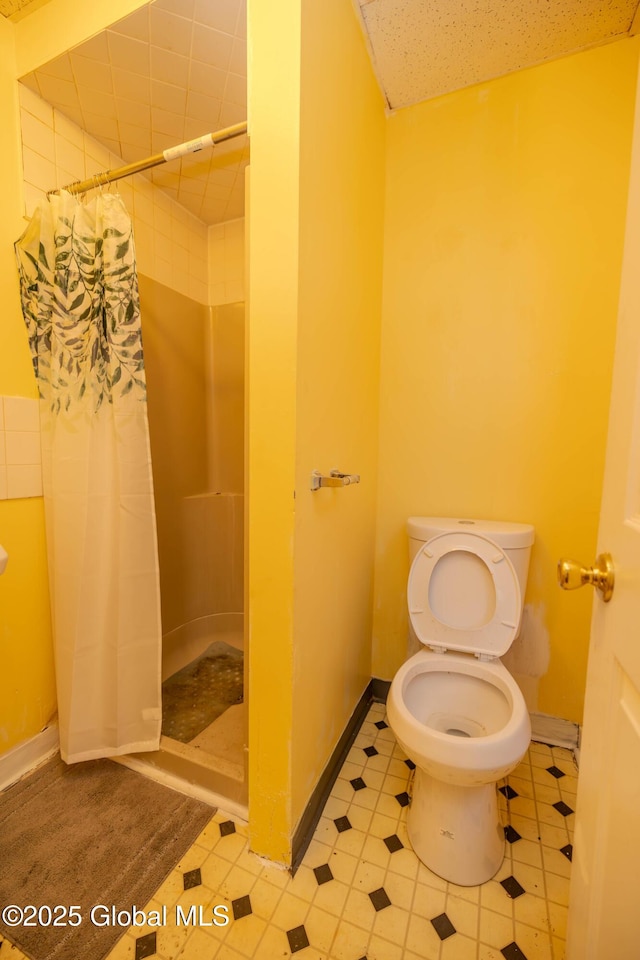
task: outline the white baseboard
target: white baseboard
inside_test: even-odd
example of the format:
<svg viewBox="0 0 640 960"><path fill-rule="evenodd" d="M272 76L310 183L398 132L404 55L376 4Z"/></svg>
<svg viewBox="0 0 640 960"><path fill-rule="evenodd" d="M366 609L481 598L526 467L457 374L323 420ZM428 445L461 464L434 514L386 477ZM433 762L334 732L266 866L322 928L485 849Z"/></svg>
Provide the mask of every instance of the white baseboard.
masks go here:
<svg viewBox="0 0 640 960"><path fill-rule="evenodd" d="M0 792L15 783L23 776L28 773L59 751L59 735L57 723L52 722L43 731L6 752L0 756Z"/></svg>
<svg viewBox="0 0 640 960"><path fill-rule="evenodd" d="M531 713L532 740L556 746L564 747L573 751L577 756L579 752L580 734L580 728L578 724L560 718L539 713Z"/></svg>

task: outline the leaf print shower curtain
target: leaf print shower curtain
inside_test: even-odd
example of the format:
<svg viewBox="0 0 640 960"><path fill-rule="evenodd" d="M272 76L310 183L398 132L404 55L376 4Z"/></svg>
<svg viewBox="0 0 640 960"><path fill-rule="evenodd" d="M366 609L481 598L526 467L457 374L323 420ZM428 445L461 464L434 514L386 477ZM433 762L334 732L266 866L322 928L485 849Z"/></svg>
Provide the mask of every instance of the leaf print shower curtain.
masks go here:
<svg viewBox="0 0 640 960"><path fill-rule="evenodd" d="M44 496L60 731L61 755L67 763L158 748L161 722L160 660L161 634L157 548L138 291L130 217L118 195L102 194L86 205L64 191L41 202L16 248L23 309L40 397Z"/></svg>

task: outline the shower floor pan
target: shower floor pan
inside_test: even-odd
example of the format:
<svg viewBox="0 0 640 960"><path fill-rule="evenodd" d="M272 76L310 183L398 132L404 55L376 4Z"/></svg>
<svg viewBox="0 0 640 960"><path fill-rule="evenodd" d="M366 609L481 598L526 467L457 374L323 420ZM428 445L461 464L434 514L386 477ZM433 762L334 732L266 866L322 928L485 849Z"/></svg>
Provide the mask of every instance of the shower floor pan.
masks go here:
<svg viewBox="0 0 640 960"><path fill-rule="evenodd" d="M233 804L237 815L246 818L246 807L248 798L246 778L247 754L247 701L230 707L187 744L166 736L161 736L159 751L132 754L120 761L153 778L167 783L167 778L175 788L194 796L208 793L214 803L228 801L227 808ZM227 614L201 619L163 638L163 680L200 655L211 642L221 640L239 649L243 647L243 614Z"/></svg>

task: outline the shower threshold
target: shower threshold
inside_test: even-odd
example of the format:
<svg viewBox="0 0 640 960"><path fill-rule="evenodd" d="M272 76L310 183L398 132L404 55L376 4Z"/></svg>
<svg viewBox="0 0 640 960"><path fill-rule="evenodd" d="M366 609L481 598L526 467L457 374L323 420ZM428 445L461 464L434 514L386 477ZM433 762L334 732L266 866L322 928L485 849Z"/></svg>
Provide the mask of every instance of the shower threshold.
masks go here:
<svg viewBox="0 0 640 960"><path fill-rule="evenodd" d="M239 704L228 709L190 743L184 743L161 735L159 751L132 754L118 759L125 765L186 794L202 799L216 806L222 806L231 813L243 819L247 818L246 747L246 704Z"/></svg>
<svg viewBox="0 0 640 960"><path fill-rule="evenodd" d="M138 753L115 759L147 776L188 795L202 799L216 806L223 806L228 812L246 820L248 796L246 775L247 761L247 701L230 706L192 739L186 743L164 735L160 739L160 746L157 751ZM243 650L244 642L243 634L244 622L241 612L199 618L163 636L163 681L201 655L213 641L221 641L239 650Z"/></svg>

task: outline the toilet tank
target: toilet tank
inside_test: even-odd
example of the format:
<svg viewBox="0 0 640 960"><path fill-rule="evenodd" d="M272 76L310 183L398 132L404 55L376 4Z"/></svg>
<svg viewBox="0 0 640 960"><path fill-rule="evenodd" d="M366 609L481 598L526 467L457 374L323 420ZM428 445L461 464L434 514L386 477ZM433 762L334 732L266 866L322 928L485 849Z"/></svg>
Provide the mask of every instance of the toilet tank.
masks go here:
<svg viewBox="0 0 640 960"><path fill-rule="evenodd" d="M407 521L411 562L425 542L438 535L445 533L463 532L467 531L487 538L498 544L509 558L517 574L520 586L523 605L526 587L531 549L534 540L534 527L529 524L459 518L411 517Z"/></svg>

